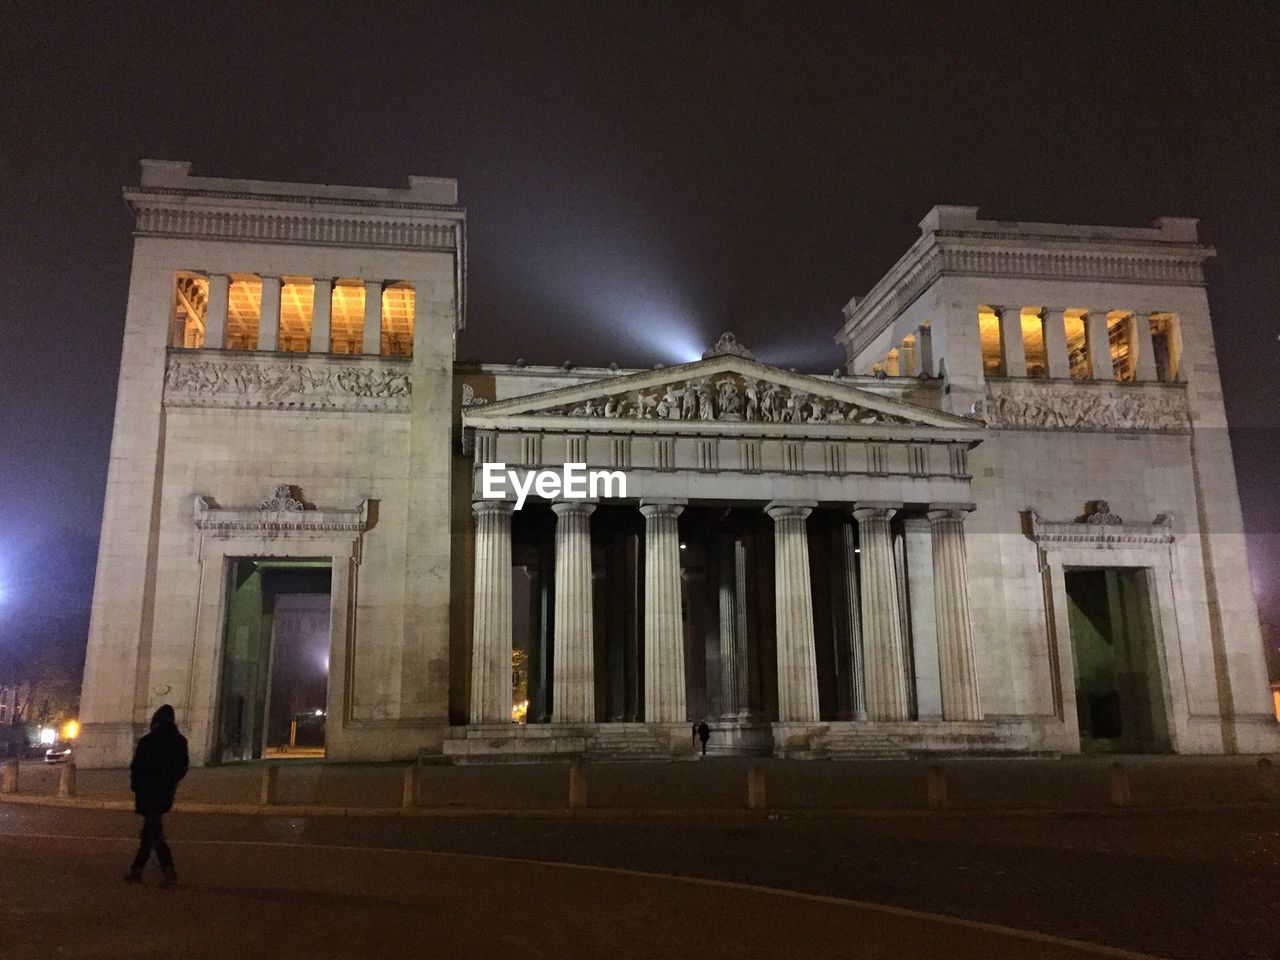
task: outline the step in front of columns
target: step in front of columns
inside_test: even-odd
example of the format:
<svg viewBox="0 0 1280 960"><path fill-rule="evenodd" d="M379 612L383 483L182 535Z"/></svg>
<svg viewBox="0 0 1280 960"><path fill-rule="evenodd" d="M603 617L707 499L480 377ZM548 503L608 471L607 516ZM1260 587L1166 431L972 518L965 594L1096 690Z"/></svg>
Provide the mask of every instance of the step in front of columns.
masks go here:
<svg viewBox="0 0 1280 960"><path fill-rule="evenodd" d="M596 762L664 761L673 760L673 752L668 742L659 739L642 724L603 724L597 727L596 731L587 744L584 759Z"/></svg>
<svg viewBox="0 0 1280 960"><path fill-rule="evenodd" d="M990 721L956 722L927 720L877 723L871 722L833 723L814 743L834 760L879 759L901 759L914 756L979 756L1006 755L1024 753L1031 749L1030 739L1022 730Z"/></svg>

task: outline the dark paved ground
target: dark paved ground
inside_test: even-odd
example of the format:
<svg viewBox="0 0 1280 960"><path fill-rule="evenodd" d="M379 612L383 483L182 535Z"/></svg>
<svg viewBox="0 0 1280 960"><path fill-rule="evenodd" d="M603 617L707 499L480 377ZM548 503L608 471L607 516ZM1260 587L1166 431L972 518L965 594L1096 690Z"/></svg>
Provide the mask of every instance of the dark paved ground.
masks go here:
<svg viewBox="0 0 1280 960"><path fill-rule="evenodd" d="M1276 910L1280 902L1280 813L1270 808L1211 814L1144 813L1124 817L782 820L755 823L586 821L481 819L431 820L247 817L174 814L169 829L187 886L219 897L219 907L312 916L330 898L333 918L363 909L350 893L325 892L327 876L390 876L372 852L297 849L273 844L322 845L456 853L625 868L662 874L730 881L897 906L1079 939L1168 957L1246 960L1280 957ZM595 905L589 931L564 928L565 918L536 914L550 939L607 937L606 917L656 956L814 957L819 956L969 956L1057 956L1052 947L962 946L955 929L937 941L918 931L885 932L866 919L833 918L810 902L775 898L756 902L701 887L614 889L615 875L577 872L574 881ZM128 837L135 831L134 817L121 813L0 805L0 857L26 865L0 871L0 891L26 870L20 896L0 899L12 921L15 901L47 895L55 905L73 880L91 900L99 887L115 883L128 854L127 842L44 840L36 836ZM433 876L417 875L404 882L449 887L468 919L495 936L509 910L571 911L541 867L513 863L461 877L443 873L437 857ZM406 908L370 892L365 911L399 918ZM530 957L518 932L507 931L513 941L486 939L490 950ZM277 875L290 862L309 876L311 886ZM378 953L376 937L359 956L401 956L393 945ZM683 934L690 910L702 911L688 942ZM266 842L273 846L227 846L219 841ZM456 870L482 861L446 859ZM634 954L601 946L600 956ZM410 929L384 919L399 937ZM884 941L898 945L882 953L872 949ZM48 956L57 935L43 943Z"/></svg>

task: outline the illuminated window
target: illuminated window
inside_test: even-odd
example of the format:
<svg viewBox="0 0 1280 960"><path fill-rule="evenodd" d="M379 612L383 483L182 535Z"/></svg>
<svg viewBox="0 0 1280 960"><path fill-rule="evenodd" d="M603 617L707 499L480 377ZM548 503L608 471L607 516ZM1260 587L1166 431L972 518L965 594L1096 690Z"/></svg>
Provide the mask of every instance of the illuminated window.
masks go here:
<svg viewBox="0 0 1280 960"><path fill-rule="evenodd" d="M1026 375L1030 378L1048 378L1047 352L1045 343L1043 314L1039 308L1024 308L1020 315L1020 325L1026 363Z"/></svg>
<svg viewBox="0 0 1280 960"><path fill-rule="evenodd" d="M1122 311L1111 311L1107 317L1108 343L1114 379L1118 381L1129 381L1136 378L1136 353L1135 349L1136 335L1134 328L1134 314Z"/></svg>
<svg viewBox="0 0 1280 960"><path fill-rule="evenodd" d="M893 348L888 353L884 364L884 368L888 376L896 377L900 375L899 356L899 352L897 348Z"/></svg>
<svg viewBox="0 0 1280 960"><path fill-rule="evenodd" d="M313 317L315 283L309 278L285 277L282 281L281 293L279 349L284 352L309 352Z"/></svg>
<svg viewBox="0 0 1280 960"><path fill-rule="evenodd" d="M228 293L227 349L257 350L261 309L262 283L260 278L253 275L231 274Z"/></svg>
<svg viewBox="0 0 1280 960"><path fill-rule="evenodd" d="M1000 330L1000 319L993 309L987 306L979 307L979 329L984 377L1006 377Z"/></svg>
<svg viewBox="0 0 1280 960"><path fill-rule="evenodd" d="M384 287L382 309L382 325L381 351L383 355L401 356L412 356L415 302L415 291L409 284L397 283Z"/></svg>
<svg viewBox="0 0 1280 960"><path fill-rule="evenodd" d="M173 347L198 348L203 347L208 295L208 281L205 277L182 271L176 278L174 300L169 345Z"/></svg>
<svg viewBox="0 0 1280 960"><path fill-rule="evenodd" d="M1076 379L1091 379L1091 368L1085 317L1085 311L1075 309L1064 312L1064 325L1071 378Z"/></svg>
<svg viewBox="0 0 1280 960"><path fill-rule="evenodd" d="M362 352L365 293L364 284L358 280L338 280L333 289L331 322L332 352L343 354L357 354Z"/></svg>
<svg viewBox="0 0 1280 960"><path fill-rule="evenodd" d="M1153 355L1158 379L1162 382L1178 382L1180 374L1182 344L1177 317L1171 314L1151 314L1149 320L1152 335Z"/></svg>

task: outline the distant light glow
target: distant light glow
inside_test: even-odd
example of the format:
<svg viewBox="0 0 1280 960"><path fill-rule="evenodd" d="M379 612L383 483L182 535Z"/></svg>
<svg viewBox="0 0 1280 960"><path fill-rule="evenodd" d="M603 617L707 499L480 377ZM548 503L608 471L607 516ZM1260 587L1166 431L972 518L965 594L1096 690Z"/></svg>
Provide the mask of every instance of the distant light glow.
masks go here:
<svg viewBox="0 0 1280 960"><path fill-rule="evenodd" d="M51 727L42 727L39 732L39 743L42 745L51 745L56 742L57 736L57 731Z"/></svg>
<svg viewBox="0 0 1280 960"><path fill-rule="evenodd" d="M80 730L80 726L77 720L68 720L63 726L62 735L63 740L73 740L78 737Z"/></svg>

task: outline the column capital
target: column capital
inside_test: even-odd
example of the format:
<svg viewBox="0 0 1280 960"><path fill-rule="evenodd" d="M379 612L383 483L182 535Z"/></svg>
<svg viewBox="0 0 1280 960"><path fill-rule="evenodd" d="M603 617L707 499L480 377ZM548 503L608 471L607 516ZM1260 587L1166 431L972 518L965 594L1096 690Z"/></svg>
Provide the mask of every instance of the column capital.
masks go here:
<svg viewBox="0 0 1280 960"><path fill-rule="evenodd" d="M882 501L856 501L851 514L859 521L876 519L888 521L892 519L902 507L903 503Z"/></svg>
<svg viewBox="0 0 1280 960"><path fill-rule="evenodd" d="M476 517L485 514L511 514L514 510L514 505L512 501L492 499L482 499L473 502L472 507Z"/></svg>
<svg viewBox="0 0 1280 960"><path fill-rule="evenodd" d="M572 500L559 500L551 504L552 511L558 516L574 515L589 516L595 511L597 504L594 500L578 499Z"/></svg>
<svg viewBox="0 0 1280 960"><path fill-rule="evenodd" d="M968 514L976 509L976 504L968 502L954 502L950 503L931 503L925 517L930 521L943 519L964 520Z"/></svg>
<svg viewBox="0 0 1280 960"><path fill-rule="evenodd" d="M802 520L806 519L817 505L816 501L796 501L774 500L767 504L763 511L776 522L788 519L795 519Z"/></svg>
<svg viewBox="0 0 1280 960"><path fill-rule="evenodd" d="M641 499L639 507L641 514L646 518L657 516L679 517L688 501L677 499L655 499Z"/></svg>

